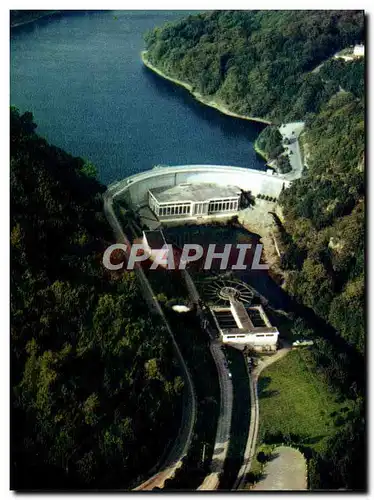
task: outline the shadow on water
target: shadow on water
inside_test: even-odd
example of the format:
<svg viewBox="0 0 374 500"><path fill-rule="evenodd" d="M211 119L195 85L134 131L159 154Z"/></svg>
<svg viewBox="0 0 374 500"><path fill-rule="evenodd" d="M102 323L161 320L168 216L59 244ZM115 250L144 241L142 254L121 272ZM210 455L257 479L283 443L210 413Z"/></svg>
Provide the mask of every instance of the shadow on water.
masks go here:
<svg viewBox="0 0 374 500"><path fill-rule="evenodd" d="M210 127L220 129L223 134L232 137L243 137L247 139L249 143L253 143L265 125L258 122L251 122L226 115L213 108L203 104L198 101L190 94L188 90L172 82L161 77L145 66L143 66L142 71L144 77L152 87L153 91L168 99L177 99L182 101L186 108L199 119L208 122ZM254 168L266 170L264 162L260 158Z"/></svg>
<svg viewBox="0 0 374 500"><path fill-rule="evenodd" d="M104 11L99 11L91 10L93 11L75 10L65 10L63 11L52 11L51 13L39 18L40 19L31 20L28 22L11 27L11 34L17 34L21 31L25 33L31 33L41 28L50 25L52 21L55 23L66 22L69 17L86 17L91 14L98 13Z"/></svg>

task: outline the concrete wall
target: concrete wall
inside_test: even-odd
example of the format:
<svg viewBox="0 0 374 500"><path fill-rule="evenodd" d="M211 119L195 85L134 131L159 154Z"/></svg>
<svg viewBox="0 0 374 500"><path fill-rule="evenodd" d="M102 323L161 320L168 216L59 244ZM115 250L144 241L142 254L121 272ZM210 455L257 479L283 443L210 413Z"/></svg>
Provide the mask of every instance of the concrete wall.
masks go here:
<svg viewBox="0 0 374 500"><path fill-rule="evenodd" d="M283 185L286 189L291 183L279 177L255 170L229 166L201 165L187 165L185 166L155 167L151 170L137 174L129 177L108 187L108 190L113 192L114 197L124 198L133 205L137 206L148 203L148 189L159 187L163 187L168 188L183 183L213 183L221 185L231 185L236 186L244 190L250 190L253 195L262 194L277 198L282 190Z"/></svg>

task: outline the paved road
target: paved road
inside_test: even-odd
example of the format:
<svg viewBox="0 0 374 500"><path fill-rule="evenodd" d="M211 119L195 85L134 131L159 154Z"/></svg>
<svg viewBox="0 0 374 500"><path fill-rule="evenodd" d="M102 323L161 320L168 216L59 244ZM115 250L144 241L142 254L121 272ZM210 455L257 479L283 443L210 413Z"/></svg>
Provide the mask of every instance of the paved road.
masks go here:
<svg viewBox="0 0 374 500"><path fill-rule="evenodd" d="M246 481L245 479L251 468L252 461L256 448L259 425L259 412L258 389L258 380L262 370L271 364L285 356L291 349L291 346L288 345L277 351L277 353L260 361L257 367L253 369L251 374L249 374L251 407L248 438L243 462L233 489L238 490L244 489Z"/></svg>
<svg viewBox="0 0 374 500"><path fill-rule="evenodd" d="M187 453L191 442L194 426L196 419L196 395L191 376L166 318L151 286L141 266L136 266L135 271L145 299L153 311L157 312L162 319L167 329L180 364L185 385L185 403L183 406L182 420L179 433L173 447L159 470L147 480L134 489L143 491L150 490L154 488L163 488L166 480L173 477L176 471L182 464L182 460ZM104 194L104 212L112 228L118 242L131 246L131 244L124 232L113 210L113 199L116 195L116 189L113 187Z"/></svg>
<svg viewBox="0 0 374 500"><path fill-rule="evenodd" d="M272 454L274 458L266 463L264 477L251 489L258 491L262 491L277 490L275 491L288 490L299 491L307 489L307 469L306 460L303 454L298 450L290 447L280 446L275 449Z"/></svg>
<svg viewBox="0 0 374 500"><path fill-rule="evenodd" d="M211 473L204 479L203 483L199 486L198 490L216 490L219 486L219 475L223 472L225 459L226 461L230 439L231 420L232 416L233 398L233 388L231 379L229 378L225 355L223 353L221 343L217 340L212 340L210 344L210 349L217 368L219 378L220 390L220 412L218 422L214 448L211 465Z"/></svg>
<svg viewBox="0 0 374 500"><path fill-rule="evenodd" d="M298 139L305 125L304 122L293 122L285 124L279 128L279 130L283 137L283 139L287 138L292 142L288 145L284 145L285 150L288 152L292 171L286 174L282 174L281 177L289 181L297 179L301 177L303 169L303 163Z"/></svg>
<svg viewBox="0 0 374 500"><path fill-rule="evenodd" d="M217 424L217 428L211 466L211 472L205 478L203 482L198 488L198 490L215 490L219 488L219 476L223 471L224 465L227 455L230 439L231 421L233 405L233 389L232 382L230 378L225 356L222 350L222 344L209 332L210 340L210 350L217 369L220 388L220 412ZM200 297L192 278L186 269L184 276L191 299L196 303L200 303ZM199 308L200 320L204 320L204 313Z"/></svg>

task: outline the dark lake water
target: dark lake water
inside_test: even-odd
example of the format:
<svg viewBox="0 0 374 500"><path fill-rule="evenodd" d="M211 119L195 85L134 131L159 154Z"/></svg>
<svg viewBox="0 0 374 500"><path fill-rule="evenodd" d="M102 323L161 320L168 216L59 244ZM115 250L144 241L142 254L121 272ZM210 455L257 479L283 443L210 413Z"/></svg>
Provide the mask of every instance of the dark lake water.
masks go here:
<svg viewBox="0 0 374 500"><path fill-rule="evenodd" d="M98 167L100 179L106 184L149 168L156 164L222 164L264 169L264 163L253 150L253 143L263 125L231 118L198 103L184 90L150 72L141 64L140 53L144 48L143 35L147 30L187 15L186 11L90 11L64 14L13 29L11 35L11 103L22 111L32 111L40 134L56 145L75 155L89 159Z"/></svg>

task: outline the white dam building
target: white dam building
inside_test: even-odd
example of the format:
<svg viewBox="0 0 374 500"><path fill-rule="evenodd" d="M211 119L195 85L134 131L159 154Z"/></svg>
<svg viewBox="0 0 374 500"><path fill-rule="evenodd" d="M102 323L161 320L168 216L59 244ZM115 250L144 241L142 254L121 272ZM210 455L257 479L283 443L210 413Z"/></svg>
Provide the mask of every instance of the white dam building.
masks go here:
<svg viewBox="0 0 374 500"><path fill-rule="evenodd" d="M148 203L150 208L157 216L159 220L197 218L207 216L218 216L233 215L237 213L239 209L241 194L241 190L235 186L224 186L211 183L182 183L175 186L168 188L163 187L148 189Z"/></svg>

